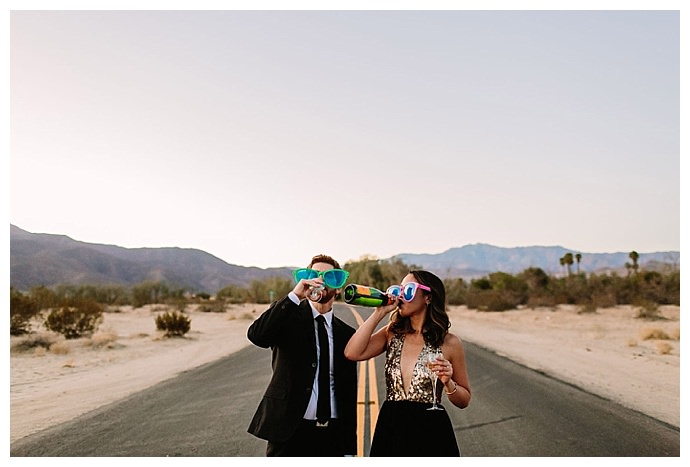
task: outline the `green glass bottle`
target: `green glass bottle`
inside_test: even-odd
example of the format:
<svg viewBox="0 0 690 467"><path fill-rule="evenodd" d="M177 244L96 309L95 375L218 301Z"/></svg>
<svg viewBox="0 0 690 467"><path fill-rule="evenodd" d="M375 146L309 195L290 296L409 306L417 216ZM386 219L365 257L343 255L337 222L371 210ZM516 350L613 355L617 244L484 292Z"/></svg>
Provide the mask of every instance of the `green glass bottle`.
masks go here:
<svg viewBox="0 0 690 467"><path fill-rule="evenodd" d="M380 290L369 286L354 284L349 284L344 288L343 295L344 300L347 304L372 307L386 306L394 301L390 297Z"/></svg>

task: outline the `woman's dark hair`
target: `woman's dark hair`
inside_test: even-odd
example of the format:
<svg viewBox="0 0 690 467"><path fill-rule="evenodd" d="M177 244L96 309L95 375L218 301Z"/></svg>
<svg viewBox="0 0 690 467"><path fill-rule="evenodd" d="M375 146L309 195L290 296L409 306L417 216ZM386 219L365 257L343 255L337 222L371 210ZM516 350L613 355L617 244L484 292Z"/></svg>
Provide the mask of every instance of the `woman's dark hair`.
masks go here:
<svg viewBox="0 0 690 467"><path fill-rule="evenodd" d="M429 292L419 289L423 294L431 296L431 300L428 306L425 320L422 331L426 342L435 347L440 347L450 327L450 321L446 309L445 299L446 301L445 288L442 280L431 272L420 270L414 270L409 272L413 275L416 281L431 288L431 292ZM410 322L409 317L401 317L396 311L391 318L391 328L394 333L398 334L415 332Z"/></svg>

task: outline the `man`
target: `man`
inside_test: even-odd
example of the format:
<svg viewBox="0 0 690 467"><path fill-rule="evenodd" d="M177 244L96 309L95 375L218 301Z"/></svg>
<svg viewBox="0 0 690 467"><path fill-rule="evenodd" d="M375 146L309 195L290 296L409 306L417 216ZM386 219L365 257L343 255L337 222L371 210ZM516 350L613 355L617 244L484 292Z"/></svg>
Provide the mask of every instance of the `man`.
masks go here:
<svg viewBox="0 0 690 467"><path fill-rule="evenodd" d="M263 348L271 347L273 375L247 431L267 441L267 456L344 456L356 454L356 425L357 371L356 362L345 359L344 348L356 330L333 315L333 303L349 275L334 258L326 255L318 255L313 257L308 267L294 271L296 286L286 297L273 303L248 329L247 336L252 343ZM322 295L306 297L315 289L323 288Z"/></svg>

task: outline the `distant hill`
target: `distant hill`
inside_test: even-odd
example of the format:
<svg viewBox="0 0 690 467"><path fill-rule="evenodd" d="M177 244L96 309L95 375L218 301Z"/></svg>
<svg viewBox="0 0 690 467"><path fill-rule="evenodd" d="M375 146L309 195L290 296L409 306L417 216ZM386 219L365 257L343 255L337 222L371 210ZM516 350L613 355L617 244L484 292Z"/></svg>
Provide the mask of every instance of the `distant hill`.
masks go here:
<svg viewBox="0 0 690 467"><path fill-rule="evenodd" d="M78 285L122 285L129 286L146 281L163 281L175 287L185 288L191 291L213 293L228 285L248 286L253 279L261 280L271 277L291 278L291 268L263 268L233 265L201 250L172 247L164 248L127 248L116 246L81 242L64 235L31 233L10 224L10 284L20 290L27 290L34 286L52 287L63 284ZM482 276L498 271L514 274L531 267L538 267L550 274L563 273L559 260L565 253L579 253L562 247L548 247L540 246L505 248L482 244L474 244L450 249L440 254L400 254L388 259L400 259L405 263L433 271L443 278L461 277L468 279ZM581 253L580 270L586 272L598 272L615 271L624 274L629 252L611 253ZM680 267L680 253L676 251L651 253L641 253L638 262L642 268L661 270Z"/></svg>
<svg viewBox="0 0 690 467"><path fill-rule="evenodd" d="M117 246L80 242L63 235L30 233L10 224L10 284L21 291L39 285L50 287L63 284L80 285L95 284L106 284L130 286L146 281L163 281L175 287L187 288L191 291L213 293L230 284L246 287L254 279L260 280L275 276L291 278L291 268L270 268L246 267L230 264L202 250L177 248L126 248Z"/></svg>
<svg viewBox="0 0 690 467"><path fill-rule="evenodd" d="M530 267L536 267L555 275L565 272L560 264L560 258L569 253L582 255L579 267L581 272L611 272L626 273L625 263L630 263L629 252L603 253L586 253L558 246L536 246L505 248L480 243L450 249L438 254L400 254L393 257L407 264L414 264L437 273L442 278L452 277L475 278L499 271L514 274L521 272ZM639 253L638 263L641 267L660 271L680 267L680 251L666 251L651 253ZM576 261L572 266L572 271L576 273L577 265Z"/></svg>

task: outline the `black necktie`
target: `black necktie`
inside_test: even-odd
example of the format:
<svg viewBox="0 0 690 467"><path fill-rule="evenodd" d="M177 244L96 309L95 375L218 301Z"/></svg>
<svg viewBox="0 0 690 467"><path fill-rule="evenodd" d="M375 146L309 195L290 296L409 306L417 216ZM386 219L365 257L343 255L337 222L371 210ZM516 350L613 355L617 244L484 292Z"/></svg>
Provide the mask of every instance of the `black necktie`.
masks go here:
<svg viewBox="0 0 690 467"><path fill-rule="evenodd" d="M321 314L316 318L318 325L318 331L320 354L319 364L318 387L317 416L317 422L323 423L331 418L330 400L330 384L329 343L328 336L325 325L325 319Z"/></svg>

